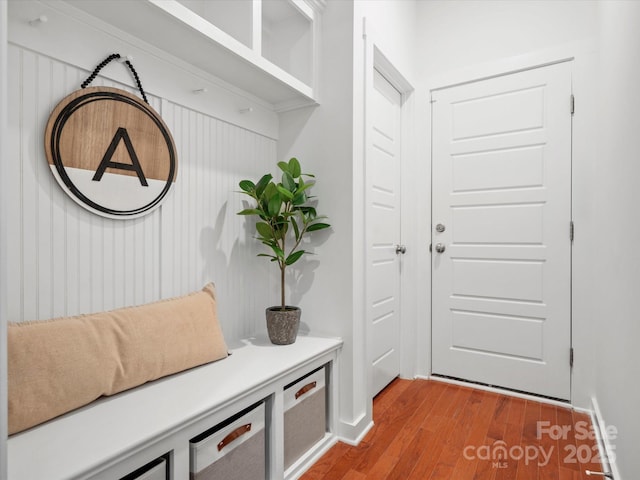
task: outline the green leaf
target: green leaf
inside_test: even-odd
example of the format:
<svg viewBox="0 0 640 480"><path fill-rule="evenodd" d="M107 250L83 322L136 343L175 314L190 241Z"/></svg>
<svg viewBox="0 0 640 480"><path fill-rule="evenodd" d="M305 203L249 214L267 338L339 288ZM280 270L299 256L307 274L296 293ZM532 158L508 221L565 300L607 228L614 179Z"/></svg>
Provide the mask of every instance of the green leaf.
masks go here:
<svg viewBox="0 0 640 480"><path fill-rule="evenodd" d="M313 186L315 182L312 181L310 182L305 183L301 177L299 183L299 184L297 189L295 193L301 193Z"/></svg>
<svg viewBox="0 0 640 480"><path fill-rule="evenodd" d="M307 198L306 194L303 192L296 194L292 200L292 202L294 206L298 206L302 205L306 202Z"/></svg>
<svg viewBox="0 0 640 480"><path fill-rule="evenodd" d="M313 224L312 224L307 227L307 231L310 232L328 228L330 227L330 224L324 223L315 223Z"/></svg>
<svg viewBox="0 0 640 480"><path fill-rule="evenodd" d="M263 193L261 197L264 200L268 203L274 195L277 195L277 188L275 183L271 181L266 185L266 186Z"/></svg>
<svg viewBox="0 0 640 480"><path fill-rule="evenodd" d="M261 197L264 191L269 183L272 179L273 178L271 174L266 174L259 180L255 188L256 194L257 197Z"/></svg>
<svg viewBox="0 0 640 480"><path fill-rule="evenodd" d="M256 187L254 183L252 181L248 180L243 180L239 182L239 184L240 188L245 192L250 193L254 191Z"/></svg>
<svg viewBox="0 0 640 480"><path fill-rule="evenodd" d="M278 259L284 259L284 253L280 247L276 245L270 245L270 246L275 253Z"/></svg>
<svg viewBox="0 0 640 480"><path fill-rule="evenodd" d="M317 215L316 211L314 207L306 206L308 207L300 207L300 209L303 213L307 221L311 221L315 219Z"/></svg>
<svg viewBox="0 0 640 480"><path fill-rule="evenodd" d="M291 216L290 220L293 226L296 241L298 241L300 238L300 232L299 227L295 218Z"/></svg>
<svg viewBox="0 0 640 480"><path fill-rule="evenodd" d="M291 192L295 192L297 190L297 186L291 174L287 172L284 172L282 176L282 185Z"/></svg>
<svg viewBox="0 0 640 480"><path fill-rule="evenodd" d="M279 185L276 187L280 193L281 194L289 200L293 200L293 193L286 188L282 186Z"/></svg>
<svg viewBox="0 0 640 480"><path fill-rule="evenodd" d="M245 209L237 213L239 215L263 215L264 212L262 210L256 209Z"/></svg>
<svg viewBox="0 0 640 480"><path fill-rule="evenodd" d="M300 259L305 252L304 250L300 250L290 254L287 258L285 262L286 265L290 265L294 263Z"/></svg>
<svg viewBox="0 0 640 480"><path fill-rule="evenodd" d="M296 178L300 177L301 173L301 167L299 161L295 158L290 158L288 166L288 170L292 177Z"/></svg>
<svg viewBox="0 0 640 480"><path fill-rule="evenodd" d="M270 198L268 205L268 212L270 216L275 216L279 214L282 204L282 200L280 196L277 192Z"/></svg>
<svg viewBox="0 0 640 480"><path fill-rule="evenodd" d="M256 224L256 229L259 234L266 239L269 239L273 238L273 233L270 226L267 223L263 222L259 222L257 223Z"/></svg>
<svg viewBox="0 0 640 480"><path fill-rule="evenodd" d="M284 172L290 172L289 168L289 164L288 164L285 162L282 161L277 163L278 167Z"/></svg>
<svg viewBox="0 0 640 480"><path fill-rule="evenodd" d="M279 240L280 240L285 237L286 234L288 230L288 223L286 222L278 222L278 223L274 225L275 234L275 238Z"/></svg>

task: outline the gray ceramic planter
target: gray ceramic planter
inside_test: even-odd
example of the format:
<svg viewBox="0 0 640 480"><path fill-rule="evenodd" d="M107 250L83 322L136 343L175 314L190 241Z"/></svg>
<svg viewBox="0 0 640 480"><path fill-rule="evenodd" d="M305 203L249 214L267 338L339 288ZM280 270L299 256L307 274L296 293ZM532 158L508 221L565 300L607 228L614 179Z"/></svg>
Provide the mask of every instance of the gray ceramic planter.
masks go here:
<svg viewBox="0 0 640 480"><path fill-rule="evenodd" d="M300 322L301 308L287 305L283 311L280 306L274 306L266 309L266 317L268 334L271 342L277 345L286 345L295 343Z"/></svg>

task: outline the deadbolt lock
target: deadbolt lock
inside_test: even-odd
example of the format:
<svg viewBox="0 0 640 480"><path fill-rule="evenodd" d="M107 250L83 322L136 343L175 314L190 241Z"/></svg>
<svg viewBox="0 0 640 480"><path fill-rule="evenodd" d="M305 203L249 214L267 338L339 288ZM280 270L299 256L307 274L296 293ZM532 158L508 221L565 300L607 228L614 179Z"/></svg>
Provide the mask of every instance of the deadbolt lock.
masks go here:
<svg viewBox="0 0 640 480"><path fill-rule="evenodd" d="M435 228L438 233L440 233L444 232L446 228L443 224L439 223L440 224L437 224Z"/></svg>

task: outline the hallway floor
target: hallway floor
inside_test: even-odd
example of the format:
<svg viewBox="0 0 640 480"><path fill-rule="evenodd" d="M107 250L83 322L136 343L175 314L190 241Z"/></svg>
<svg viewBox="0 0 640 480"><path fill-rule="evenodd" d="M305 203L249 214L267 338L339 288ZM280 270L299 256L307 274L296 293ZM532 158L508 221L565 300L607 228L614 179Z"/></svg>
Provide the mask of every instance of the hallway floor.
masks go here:
<svg viewBox="0 0 640 480"><path fill-rule="evenodd" d="M431 380L408 380L396 379L374 399L374 426L357 448L339 442L302 476L302 480L356 480L369 479L428 480L580 480L604 477L587 477L586 470L602 471L589 416L566 408Z"/></svg>

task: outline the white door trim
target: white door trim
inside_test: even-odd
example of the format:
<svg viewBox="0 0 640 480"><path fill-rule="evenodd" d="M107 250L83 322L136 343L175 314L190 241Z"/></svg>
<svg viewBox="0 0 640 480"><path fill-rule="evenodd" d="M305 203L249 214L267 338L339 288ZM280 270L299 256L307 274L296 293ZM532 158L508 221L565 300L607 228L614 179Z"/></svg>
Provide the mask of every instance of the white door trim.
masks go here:
<svg viewBox="0 0 640 480"><path fill-rule="evenodd" d="M586 59L585 64L589 62L588 58L593 54L594 45L590 41L572 43L545 50L471 66L466 68L446 72L428 78L426 83L429 87L430 115L429 125L430 147L430 158L431 172L433 167L433 124L432 120L433 92L447 88L503 76L547 66L568 62L580 65L579 71L584 67L577 59ZM574 347L574 300L573 287L570 291L570 348ZM570 369L570 393L569 404L573 404L575 395L574 368ZM572 169L570 182L571 196L571 215L573 220L574 212L574 174ZM571 249L570 282L574 284L574 250L572 241ZM576 139L575 128L572 128L572 164L576 145ZM429 374L423 377L429 378L433 376L433 366L429 359ZM433 324L433 312L431 307L430 312L429 328L430 332ZM429 358L432 354L432 337L430 333L429 347ZM430 223L433 223L433 214L430 210ZM430 272L432 276L433 262L430 262ZM430 290L433 291L433 284L430 284ZM433 205L432 198L430 202L432 209ZM434 178L430 178L430 186Z"/></svg>
<svg viewBox="0 0 640 480"><path fill-rule="evenodd" d="M478 64L433 75L427 79L426 83L430 92L458 85L510 74L545 66L575 60L586 56L595 49L593 42L583 41L585 42L575 42L551 48L525 54Z"/></svg>
<svg viewBox="0 0 640 480"><path fill-rule="evenodd" d="M579 233L593 231L595 227L591 219L592 203L589 187L599 180L594 177L593 166L597 161L596 147L597 129L597 64L598 45L596 40L586 39L503 59L490 59L463 69L454 69L429 75L422 81L423 89L418 91L420 111L429 112L430 91L470 79L476 79L498 74L507 74L518 69L540 65L565 59L574 59L573 91L576 98L576 112L573 118L572 161L572 214L576 227L577 235L572 250L572 343L576 353L571 382L571 400L574 405L584 408L591 408L591 392L593 384L594 356L587 353L597 347L597 339L593 338L590 326L593 320L593 313L587 298L591 289L589 280L591 273L590 260L593 250L593 243L589 238L585 238ZM430 314L428 306L424 318L429 318L420 337L426 338L419 353L420 357L419 372L422 377L428 377L432 370L430 360ZM429 113L417 117L424 117L425 125L420 127L420 131L430 138L431 120ZM430 146L424 146L424 158L430 172ZM431 225L431 206L423 213ZM430 278L430 267L428 259L423 265L429 271L424 274ZM428 230L424 234L425 239L430 238ZM423 201L430 204L430 197ZM431 184L430 178L424 179ZM430 139L424 143L430 145Z"/></svg>
<svg viewBox="0 0 640 480"><path fill-rule="evenodd" d="M365 268L365 293L368 287L368 274L369 256L368 249L371 225L367 222L368 189L370 184L369 173L366 167L372 146L369 132L372 125L372 115L367 106L373 94L374 84L374 70L378 70L402 95L401 119L402 124L401 137L401 155L403 159L400 185L405 186L407 182L410 160L413 156L413 134L414 88L407 78L383 52L376 39L380 37L376 34L374 28L365 20L364 42L365 46L364 77L364 163L363 167L364 179L363 185L364 195L364 218L365 246L363 254L363 264ZM414 278L406 271L401 275L400 286L401 336L400 341L400 376L410 378L415 376L417 348L416 322L410 319L416 317L414 305L415 303L406 292L404 278ZM372 399L372 374L370 366L372 362L372 353L368 347L371 343L372 337L371 329L366 327L368 314L368 294L363 295L363 308L365 328L365 350L367 370L368 399ZM406 244L408 251L412 246L410 233L406 231L408 210L407 190L403 190L400 203L401 213L401 237Z"/></svg>

